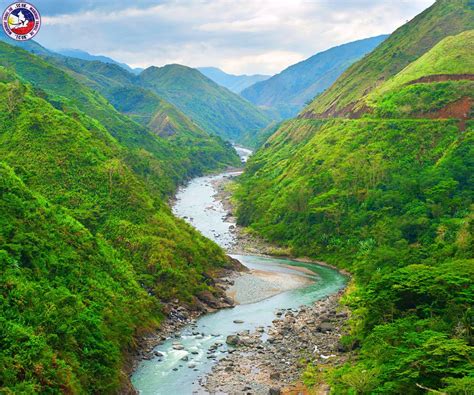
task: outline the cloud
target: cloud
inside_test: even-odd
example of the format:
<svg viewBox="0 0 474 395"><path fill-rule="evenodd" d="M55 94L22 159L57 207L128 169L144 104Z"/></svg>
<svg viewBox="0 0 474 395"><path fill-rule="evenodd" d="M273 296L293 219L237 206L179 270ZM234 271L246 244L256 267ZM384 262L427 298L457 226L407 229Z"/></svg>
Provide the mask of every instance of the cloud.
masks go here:
<svg viewBox="0 0 474 395"><path fill-rule="evenodd" d="M40 43L49 48L77 48L96 54L107 55L137 67L160 66L169 63L182 63L193 67L204 66L215 66L234 73L275 73L292 64L318 52L339 44L385 33L389 33L432 4L434 0L379 1L359 0L259 0L169 1L140 0L136 1L48 0L32 0L43 15L43 26L37 37Z"/></svg>

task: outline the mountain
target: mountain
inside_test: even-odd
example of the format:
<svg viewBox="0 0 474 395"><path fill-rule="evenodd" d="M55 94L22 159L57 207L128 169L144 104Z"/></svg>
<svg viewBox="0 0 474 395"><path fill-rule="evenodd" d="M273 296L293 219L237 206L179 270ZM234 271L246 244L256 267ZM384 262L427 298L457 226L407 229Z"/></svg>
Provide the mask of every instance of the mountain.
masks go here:
<svg viewBox="0 0 474 395"><path fill-rule="evenodd" d="M119 109L123 111L137 122L145 126L156 126L160 123L149 124L162 105L171 110L170 104L175 106L172 112L182 120L189 118L185 122L188 126L193 125L193 130L199 134L205 133L218 136L225 140L239 141L248 140L262 128L269 124L274 114L260 110L239 96L218 85L194 69L179 65L171 65L160 68L151 67L138 75L127 70L115 61L98 60L92 55L87 59L64 56L50 51L33 41L24 43L5 38L5 42L22 48L43 57L48 61L62 68L74 78L99 91ZM177 117L169 116L174 119L172 123L176 125ZM224 141L216 140L220 146ZM170 136L169 132L164 134Z"/></svg>
<svg viewBox="0 0 474 395"><path fill-rule="evenodd" d="M427 387L429 391L449 394L468 393L474 385L471 358L474 343L471 307L474 301L474 125L472 105L474 101L473 29L474 9L472 2L441 0L393 33L386 41L352 66L326 91L305 108L300 117L282 123L276 131L249 160L236 192L238 222L297 256L309 256L352 272L353 281L342 301L352 310L348 332L341 340L341 348L356 355L341 366L327 370L316 360L310 363L302 378L308 385L329 381L333 393L424 393Z"/></svg>
<svg viewBox="0 0 474 395"><path fill-rule="evenodd" d="M138 74L144 69L138 68L132 68L127 64L116 61L112 58L100 55L93 55L85 51L77 49L60 49L55 52L67 57L70 57L84 60L93 61L99 61L105 63L115 64L132 73Z"/></svg>
<svg viewBox="0 0 474 395"><path fill-rule="evenodd" d="M259 74L251 75L239 75L229 74L215 67L200 67L196 69L198 70L207 77L212 80L218 84L227 88L235 93L239 93L248 87L258 82L263 81L271 77L270 75L263 75Z"/></svg>
<svg viewBox="0 0 474 395"><path fill-rule="evenodd" d="M211 136L200 129L178 110L151 92L135 86L136 76L115 64L69 58L49 52L40 56L47 61L41 62L39 58L29 57L25 52L19 52L14 60L7 60L12 54L6 44L0 47L0 60L5 64L15 66L19 74L42 89L48 90L57 95L63 95L66 90L80 109L95 117L99 117L106 124L113 135L124 142L124 138L137 149L146 147L151 151L157 149L161 159L163 148L156 148L157 143L149 132L153 132L172 141L172 145L179 146L182 165L170 170L170 174L185 172L191 177L210 170L238 164L239 160L232 147L221 139ZM168 123L148 125L157 112L167 115ZM120 111L132 117L123 117L109 105L104 107L104 96ZM91 91L86 92L85 86L103 94L99 95ZM174 125L174 133L170 133L170 125ZM125 102L128 107L122 109ZM157 126L163 126L163 131ZM188 158L194 158L191 163Z"/></svg>
<svg viewBox="0 0 474 395"><path fill-rule="evenodd" d="M55 57L50 60L61 67L79 81L102 94L119 111L161 137L165 138L188 153L186 156L193 159L192 167L198 172L204 172L210 169L217 169L230 165L234 166L238 164L239 160L230 144L219 137L214 135L210 135L194 123L183 113L174 106L148 89L138 86L138 78L117 65L95 61L86 61L73 58Z"/></svg>
<svg viewBox="0 0 474 395"><path fill-rule="evenodd" d="M136 334L155 329L162 318L162 303L177 298L197 308L204 308L198 298L202 292L220 293L206 280L221 267L229 265L229 261L221 249L184 222L174 217L166 202L177 186L196 171L194 154L181 144L158 136L119 112L102 96L54 64L16 47L0 42L0 286L0 392L15 393L65 392L70 393L115 393L127 380L123 361L134 347Z"/></svg>
<svg viewBox="0 0 474 395"><path fill-rule="evenodd" d="M151 90L158 95L173 104L203 129L211 133L221 136L222 138L238 142L245 133L255 133L270 123L267 115L239 96L220 86L196 70L182 65L173 64L162 67L151 67L146 69L138 76L141 86Z"/></svg>
<svg viewBox="0 0 474 395"><path fill-rule="evenodd" d="M322 118L330 116L350 116L355 113L360 100L371 91L386 80L399 72L445 37L451 35L455 35L466 30L474 29L474 12L472 3L468 0L442 0L436 2L435 6L429 8L408 23L402 26L364 60L353 65L340 77L336 83L305 109L306 116Z"/></svg>
<svg viewBox="0 0 474 395"><path fill-rule="evenodd" d="M389 36L381 35L379 36L356 41L328 49L287 68L278 74L264 81L254 84L241 92L242 96L256 105L265 108L273 108L277 110L281 118L289 118L294 116L311 100L326 89L352 64L371 51Z"/></svg>
<svg viewBox="0 0 474 395"><path fill-rule="evenodd" d="M4 34L0 34L0 42L4 42L10 45L18 47L23 49L36 55L43 56L54 56L55 53L45 48L35 41L31 40L21 41L15 40Z"/></svg>

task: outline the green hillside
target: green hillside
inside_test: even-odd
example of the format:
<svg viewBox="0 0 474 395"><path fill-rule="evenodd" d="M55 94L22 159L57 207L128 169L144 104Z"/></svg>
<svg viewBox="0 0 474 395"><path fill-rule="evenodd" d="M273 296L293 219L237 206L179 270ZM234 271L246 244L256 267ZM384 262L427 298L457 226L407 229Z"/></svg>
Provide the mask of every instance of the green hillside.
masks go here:
<svg viewBox="0 0 474 395"><path fill-rule="evenodd" d="M186 114L198 125L205 130L226 139L238 142L245 133L253 133L266 126L270 122L266 115L244 99L215 83L196 70L185 66L177 65L169 65L162 67L151 67L145 70L138 76L142 86L151 90L161 97L173 104Z"/></svg>
<svg viewBox="0 0 474 395"><path fill-rule="evenodd" d="M0 391L7 394L53 393L110 392L117 387L119 377L116 372L121 368L122 351L126 350L136 327L153 326L158 322L158 305L138 283L130 264L120 259L111 247L73 218L64 209L51 205L46 199L30 191L8 166L0 161L0 317Z"/></svg>
<svg viewBox="0 0 474 395"><path fill-rule="evenodd" d="M248 226L268 239L291 249L294 255L314 257L350 270L356 277L357 289L345 300L354 310L352 335L344 340L349 348L362 341L360 360L355 369L347 366L330 379L341 392L351 387L341 376L364 371L372 378L367 387L378 393L401 393L410 390L417 383L436 389L443 388L449 380L459 379L474 372L469 358L474 340L469 327L472 316L469 309L474 301L473 211L474 195L474 126L472 122L464 133L459 130L456 120L392 120L289 120L249 161L237 195L240 203L238 213L240 224Z"/></svg>
<svg viewBox="0 0 474 395"><path fill-rule="evenodd" d="M346 116L353 113L358 101L364 96L386 80L395 75L430 49L445 37L474 29L474 7L470 0L438 0L435 4L398 29L385 41L365 58L348 68L330 88L312 102L304 111L304 116L321 118L335 116Z"/></svg>
<svg viewBox="0 0 474 395"><path fill-rule="evenodd" d="M228 264L227 258L219 247L203 237L183 221L174 218L162 195L175 189L175 183L183 179L189 170L184 168L185 158L168 142L151 134L119 113L104 99L47 63L21 50L0 44L3 64L12 52L16 70L21 73L21 80L9 70L0 67L0 155L3 162L0 169L0 277L0 393L113 393L126 378L121 371L125 354L132 349L136 333L155 327L159 321L160 302L176 297L192 305L201 291L217 292L207 282L214 269ZM29 77L35 86L24 82Z"/></svg>
<svg viewBox="0 0 474 395"><path fill-rule="evenodd" d="M241 94L245 98L256 105L265 108L274 108L283 119L293 117L311 100L326 89L352 64L374 49L378 45L386 39L386 34L375 37L356 41L328 49L289 67L272 77L262 82L257 83L244 90Z"/></svg>
<svg viewBox="0 0 474 395"><path fill-rule="evenodd" d="M237 192L239 222L268 239L288 248L295 256L310 256L349 270L354 276L354 283L343 301L352 311L348 334L342 339L342 347L355 352L355 357L338 369L329 369L316 361L308 367L303 379L308 383L330 382L334 393L425 393L426 387L436 393L469 394L474 385L473 351L474 253L474 124L472 118L472 30L441 40L455 29L472 24L460 2L441 1L397 31L372 53L350 69L324 94L310 105L309 109L326 108L328 97L338 101L332 108L342 108L358 99L360 119L329 118L333 110L324 113L325 119L317 119L317 114L307 112L304 117L285 122L249 160ZM401 60L409 53L401 50L408 44L419 52L412 63L383 66L382 47L389 61L395 47ZM367 91L369 75L385 75L388 80L366 98L361 92ZM446 13L457 18L449 24L445 18Z"/></svg>
<svg viewBox="0 0 474 395"><path fill-rule="evenodd" d="M118 112L99 92L107 93L121 86L130 74L115 65L100 64L89 66L96 69L95 74L100 82L93 81L89 76L74 72L70 73L56 67L52 62L58 62L55 58L42 59L22 50L0 42L0 64L13 69L21 77L43 91L42 95L57 108L69 113L82 112L102 123L114 138L131 150L127 155L127 161L146 175L155 172L157 176L153 180L162 192L168 193L173 191L177 183L188 177L210 170L238 163L238 157L230 146L209 137L209 156L206 152L207 162L192 160L196 147L196 141L192 141L188 144L178 145L155 136L150 130ZM162 103L159 98L152 97L156 103ZM167 173L170 177L160 177ZM95 88L93 91L86 84Z"/></svg>
<svg viewBox="0 0 474 395"><path fill-rule="evenodd" d="M174 106L149 90L137 85L137 77L118 66L114 64L60 57L47 58L62 68L77 80L102 94L119 111L159 136L171 141L173 146L177 147L186 158L192 158L193 162L187 165L193 168L195 174L230 166L236 166L241 162L231 145L217 136L208 134L195 124L183 113Z"/></svg>
<svg viewBox="0 0 474 395"><path fill-rule="evenodd" d="M364 99L363 104L378 116L390 117L409 116L424 114L428 116L434 116L436 112L450 106L455 106L464 100L474 100L474 29L444 39L429 51L379 87L375 89ZM469 116L465 109L461 106L459 110ZM450 116L456 117L453 107Z"/></svg>

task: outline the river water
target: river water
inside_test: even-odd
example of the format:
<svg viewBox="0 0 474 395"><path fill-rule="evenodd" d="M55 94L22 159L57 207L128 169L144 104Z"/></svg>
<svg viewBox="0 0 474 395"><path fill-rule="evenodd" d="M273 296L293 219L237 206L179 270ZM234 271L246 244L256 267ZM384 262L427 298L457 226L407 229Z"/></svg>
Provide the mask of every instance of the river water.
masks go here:
<svg viewBox="0 0 474 395"><path fill-rule="evenodd" d="M300 305L306 305L340 290L344 285L346 280L344 276L328 267L285 259L246 255L231 255L251 269L292 274L308 277L314 281L303 287L284 292L254 303L244 304L201 316L194 324L186 327L175 337L167 340L154 349L164 356L141 362L132 377L132 383L141 394L148 395L166 394L171 395L207 394L201 384L202 378L210 371L217 360L225 356L228 350L225 340L227 336L245 330L253 330L258 327L268 327L275 318L275 312L280 309L291 308L297 309ZM204 235L213 240L226 250L236 242L230 228L235 223L227 222L225 209L220 201L215 200L216 191L213 184L216 180L236 174L234 172L226 172L216 175L195 178L178 192L173 212L190 223ZM235 147L245 163L251 152L243 148ZM235 319L244 323L234 323ZM298 268L310 269L304 271ZM213 347L217 351L210 351Z"/></svg>

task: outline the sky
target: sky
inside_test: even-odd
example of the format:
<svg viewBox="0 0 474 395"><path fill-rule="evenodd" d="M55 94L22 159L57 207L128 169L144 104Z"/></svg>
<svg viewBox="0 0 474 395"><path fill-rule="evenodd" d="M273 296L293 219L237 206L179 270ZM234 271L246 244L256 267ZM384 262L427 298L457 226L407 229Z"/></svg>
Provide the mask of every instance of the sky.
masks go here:
<svg viewBox="0 0 474 395"><path fill-rule="evenodd" d="M295 63L328 48L355 40L393 32L397 28L434 3L434 0L217 0L208 1L109 0L29 0L42 14L42 27L35 39L46 48L53 49L70 48L79 49L95 54L105 55L135 67L161 66L166 64L177 63L193 67L213 66L235 74L274 74ZM11 1L0 0L3 10Z"/></svg>

